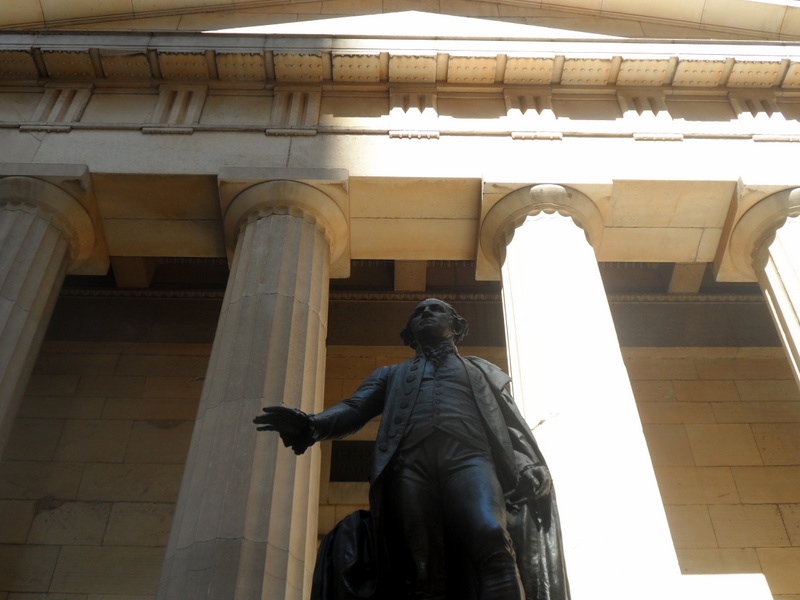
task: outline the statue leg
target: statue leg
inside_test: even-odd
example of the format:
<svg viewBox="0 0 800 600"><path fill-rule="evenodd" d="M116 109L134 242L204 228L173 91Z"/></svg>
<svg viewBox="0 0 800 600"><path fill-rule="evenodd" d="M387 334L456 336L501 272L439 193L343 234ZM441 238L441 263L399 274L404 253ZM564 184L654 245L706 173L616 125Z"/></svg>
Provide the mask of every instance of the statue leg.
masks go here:
<svg viewBox="0 0 800 600"><path fill-rule="evenodd" d="M435 480L435 445L428 439L410 449L402 451L397 457L390 479L386 481L387 493L387 519L393 520L392 529L400 534L411 564L410 570L392 563L391 568L414 572L403 573L403 578L407 583L409 591L408 598L415 600L445 600L444 526L440 501Z"/></svg>
<svg viewBox="0 0 800 600"><path fill-rule="evenodd" d="M441 501L448 509L444 512L448 531L459 539L461 546L475 567L478 577L479 587L478 600L522 600L524 595L511 539L506 528L507 514L504 495L496 475L494 464L487 449L480 447L471 448L457 440L452 440L445 453L439 455L443 465L450 465L441 476Z"/></svg>

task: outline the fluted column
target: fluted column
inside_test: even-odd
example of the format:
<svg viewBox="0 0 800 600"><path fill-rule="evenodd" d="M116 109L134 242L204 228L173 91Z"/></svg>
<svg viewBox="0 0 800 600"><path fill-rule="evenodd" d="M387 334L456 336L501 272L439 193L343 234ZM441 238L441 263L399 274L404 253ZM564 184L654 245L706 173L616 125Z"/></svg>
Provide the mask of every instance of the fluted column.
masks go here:
<svg viewBox="0 0 800 600"><path fill-rule="evenodd" d="M514 395L534 433L551 468L559 507L572 600L660 598L699 598L703 595L681 578L664 510L591 242L599 243L603 226L602 217L593 202L578 191L554 185L542 185L516 191L506 196L488 212L481 230L481 249L502 268L503 296L509 357ZM732 594L715 597L745 597Z"/></svg>
<svg viewBox="0 0 800 600"><path fill-rule="evenodd" d="M322 408L330 263L340 253L347 226L342 212L328 196L309 185L288 181L273 181L252 186L237 195L225 213L226 226L237 243L188 458L158 594L160 600L286 600L306 597L316 550L316 517L318 506L319 452L315 446L299 458L282 446L278 434L257 434L252 420L265 404L281 404L314 413Z"/></svg>
<svg viewBox="0 0 800 600"><path fill-rule="evenodd" d="M0 179L0 455L5 445L68 267L86 257L94 244L94 231L89 215L78 201L56 185L31 177L9 176Z"/></svg>
<svg viewBox="0 0 800 600"><path fill-rule="evenodd" d="M581 193L558 186L535 186L506 195L486 216L482 244L502 261L503 296L509 357L515 395L530 425L539 424L534 432L554 475L563 530L566 562L574 600L591 600L614 580L614 598L628 598L648 588L642 583L679 572L664 511L592 246L586 237L597 243L602 232L602 219L595 205ZM625 578L618 579L620 565L625 565Z"/></svg>
<svg viewBox="0 0 800 600"><path fill-rule="evenodd" d="M740 271L758 280L797 381L800 386L800 188L784 191L768 196L749 209L736 224L731 237L731 254Z"/></svg>

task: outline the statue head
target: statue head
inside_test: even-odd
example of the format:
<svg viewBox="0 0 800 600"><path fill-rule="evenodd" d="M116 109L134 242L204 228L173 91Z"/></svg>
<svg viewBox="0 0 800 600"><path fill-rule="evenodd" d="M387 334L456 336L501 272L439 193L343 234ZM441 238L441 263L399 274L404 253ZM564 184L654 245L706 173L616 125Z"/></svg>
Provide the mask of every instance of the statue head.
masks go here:
<svg viewBox="0 0 800 600"><path fill-rule="evenodd" d="M405 328L400 333L404 343L414 349L421 343L436 343L450 339L455 344L459 343L468 333L468 322L456 312L450 304L435 298L429 298L419 303L410 316Z"/></svg>

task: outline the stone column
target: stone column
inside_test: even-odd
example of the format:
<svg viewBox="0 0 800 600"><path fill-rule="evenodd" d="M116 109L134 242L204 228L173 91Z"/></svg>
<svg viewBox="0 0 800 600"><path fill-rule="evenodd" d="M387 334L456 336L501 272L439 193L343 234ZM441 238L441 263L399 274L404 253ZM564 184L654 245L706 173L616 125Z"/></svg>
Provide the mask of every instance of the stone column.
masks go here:
<svg viewBox="0 0 800 600"><path fill-rule="evenodd" d="M514 395L534 433L551 468L559 507L572 600L592 600L609 597L619 600L678 598L696 600L713 597L734 600L768 600L772 597L762 574L681 576L658 488L592 246L599 245L603 231L602 216L594 203L580 192L557 185L538 185L509 193L488 211L480 231L480 248L501 272L509 357Z"/></svg>
<svg viewBox="0 0 800 600"><path fill-rule="evenodd" d="M738 269L750 278L756 278L763 292L795 377L800 386L800 187L770 195L749 209L736 224L731 237L731 255Z"/></svg>
<svg viewBox="0 0 800 600"><path fill-rule="evenodd" d="M482 250L502 267L503 295L509 357L514 395L530 424L553 473L565 545L565 555L573 600L591 600L601 597L624 599L657 597L663 581L680 573L657 484L592 246L599 243L604 224L595 203L579 192L555 185L542 185L515 191L502 199L488 212L481 231Z"/></svg>
<svg viewBox="0 0 800 600"><path fill-rule="evenodd" d="M319 463L317 446L298 457L283 446L277 434L257 433L252 421L264 405L281 404L314 413L322 409L330 263L342 253L347 224L341 210L328 195L306 184L289 181L272 181L256 184L239 193L225 211L225 227L237 243L193 436L157 597L161 600L298 600L307 596L316 551Z"/></svg>
<svg viewBox="0 0 800 600"><path fill-rule="evenodd" d="M94 230L91 218L79 201L56 185L40 179L24 176L0 177L0 455L4 448L68 267L86 258L94 246Z"/></svg>

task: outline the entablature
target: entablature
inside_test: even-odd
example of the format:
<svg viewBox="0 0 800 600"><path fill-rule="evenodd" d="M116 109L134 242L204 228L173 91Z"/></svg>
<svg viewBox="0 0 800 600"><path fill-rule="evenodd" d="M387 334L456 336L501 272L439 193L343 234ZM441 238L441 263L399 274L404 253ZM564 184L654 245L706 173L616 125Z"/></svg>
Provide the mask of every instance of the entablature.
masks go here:
<svg viewBox="0 0 800 600"><path fill-rule="evenodd" d="M688 136L768 136L769 141L800 141L800 47L779 43L669 43L634 40L540 40L378 39L298 35L190 34L126 34L0 33L0 91L8 101L0 112L0 126L65 134L75 128L135 128L145 133L190 134L197 130L261 130L268 135L312 135L327 131L383 132L391 137L435 138L443 134L511 135L515 139L559 139L572 135L634 135L638 139L672 141Z"/></svg>
<svg viewBox="0 0 800 600"><path fill-rule="evenodd" d="M571 87L647 87L800 90L800 47L789 43L717 42L689 43L635 40L550 40L378 39L299 35L189 34L130 34L0 33L0 81L92 81L99 85L164 81L277 84L282 83L397 84L440 84L526 86L548 85Z"/></svg>

